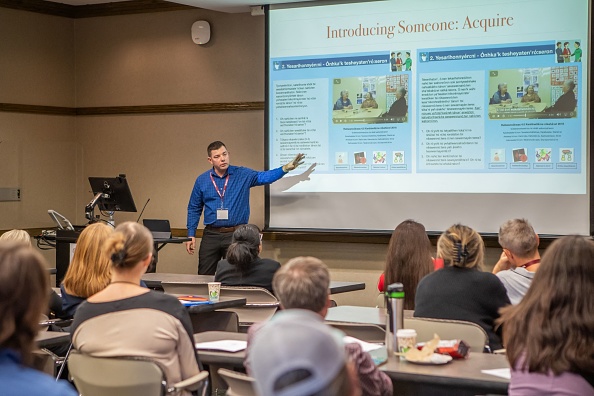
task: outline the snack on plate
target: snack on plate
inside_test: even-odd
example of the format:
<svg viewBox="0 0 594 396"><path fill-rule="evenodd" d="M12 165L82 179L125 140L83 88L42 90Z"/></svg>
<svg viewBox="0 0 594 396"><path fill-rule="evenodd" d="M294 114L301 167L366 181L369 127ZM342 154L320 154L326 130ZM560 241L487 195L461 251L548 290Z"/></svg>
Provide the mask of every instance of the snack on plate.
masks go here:
<svg viewBox="0 0 594 396"><path fill-rule="evenodd" d="M434 352L438 354L448 355L455 359L460 359L467 358L469 355L470 347L465 341L461 340L440 340L436 347ZM427 343L417 343L417 348L420 350Z"/></svg>
<svg viewBox="0 0 594 396"><path fill-rule="evenodd" d="M404 356L407 361L416 362L430 362L435 349L440 341L438 334L434 334L434 338L431 340L425 343L421 349L416 349L412 348L407 351Z"/></svg>

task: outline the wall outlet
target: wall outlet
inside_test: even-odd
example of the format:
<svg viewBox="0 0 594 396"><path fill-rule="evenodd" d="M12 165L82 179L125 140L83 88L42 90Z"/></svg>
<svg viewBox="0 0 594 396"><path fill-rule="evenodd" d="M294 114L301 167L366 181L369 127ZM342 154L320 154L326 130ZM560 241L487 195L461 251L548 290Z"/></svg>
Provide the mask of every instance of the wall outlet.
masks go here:
<svg viewBox="0 0 594 396"><path fill-rule="evenodd" d="M20 201L21 199L21 189L19 188L11 188L3 187L5 188L0 187L0 202L3 201Z"/></svg>

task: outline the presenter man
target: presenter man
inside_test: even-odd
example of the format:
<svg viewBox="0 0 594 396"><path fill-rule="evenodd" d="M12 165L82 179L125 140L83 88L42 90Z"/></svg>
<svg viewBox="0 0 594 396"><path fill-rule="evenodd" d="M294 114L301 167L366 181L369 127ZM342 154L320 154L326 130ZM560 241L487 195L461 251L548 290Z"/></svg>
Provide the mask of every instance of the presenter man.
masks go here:
<svg viewBox="0 0 594 396"><path fill-rule="evenodd" d="M198 176L194 185L188 205L187 223L188 235L191 239L186 245L186 249L189 254L194 254L196 229L201 215L204 211L204 222L205 226L199 250L199 257L198 274L207 275L214 275L218 261L226 255L226 251L231 242L232 236L236 226L248 223L250 213L249 200L250 188L273 183L303 163L304 154L299 154L289 163L281 167L267 171L260 172L247 168L230 165L229 153L223 142L216 141L207 146L208 162L212 165L211 169Z"/></svg>

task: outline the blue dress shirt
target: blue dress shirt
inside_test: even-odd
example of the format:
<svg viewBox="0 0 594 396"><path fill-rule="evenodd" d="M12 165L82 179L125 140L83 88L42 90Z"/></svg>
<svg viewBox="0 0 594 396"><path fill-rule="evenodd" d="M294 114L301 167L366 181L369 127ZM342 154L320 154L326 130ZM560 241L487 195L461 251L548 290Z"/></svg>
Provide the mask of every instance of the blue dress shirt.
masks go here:
<svg viewBox="0 0 594 396"><path fill-rule="evenodd" d="M223 177L218 176L212 169L198 176L192 191L188 206L187 225L189 238L195 236L200 216L204 211L204 224L216 227L230 227L248 223L250 214L249 197L250 188L257 186L271 184L286 175L281 167L267 171L260 172L247 168L230 165ZM221 208L228 209L228 220L217 220L217 209ZM211 175L221 195L228 175L229 176L227 188L224 194L223 203L212 182Z"/></svg>

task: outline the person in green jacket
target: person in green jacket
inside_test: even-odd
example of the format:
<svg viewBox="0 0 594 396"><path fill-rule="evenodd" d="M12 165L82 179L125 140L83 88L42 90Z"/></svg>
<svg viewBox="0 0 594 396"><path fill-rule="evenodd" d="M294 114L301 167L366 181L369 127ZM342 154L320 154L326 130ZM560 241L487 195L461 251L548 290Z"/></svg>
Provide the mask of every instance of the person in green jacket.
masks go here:
<svg viewBox="0 0 594 396"><path fill-rule="evenodd" d="M575 57L574 61L577 62L581 62L582 52L580 42L575 41L577 42L574 42L575 49L573 53L570 55Z"/></svg>
<svg viewBox="0 0 594 396"><path fill-rule="evenodd" d="M410 52L406 52L406 59L404 63L406 72L407 71L410 71L412 66L412 60L410 57Z"/></svg>

